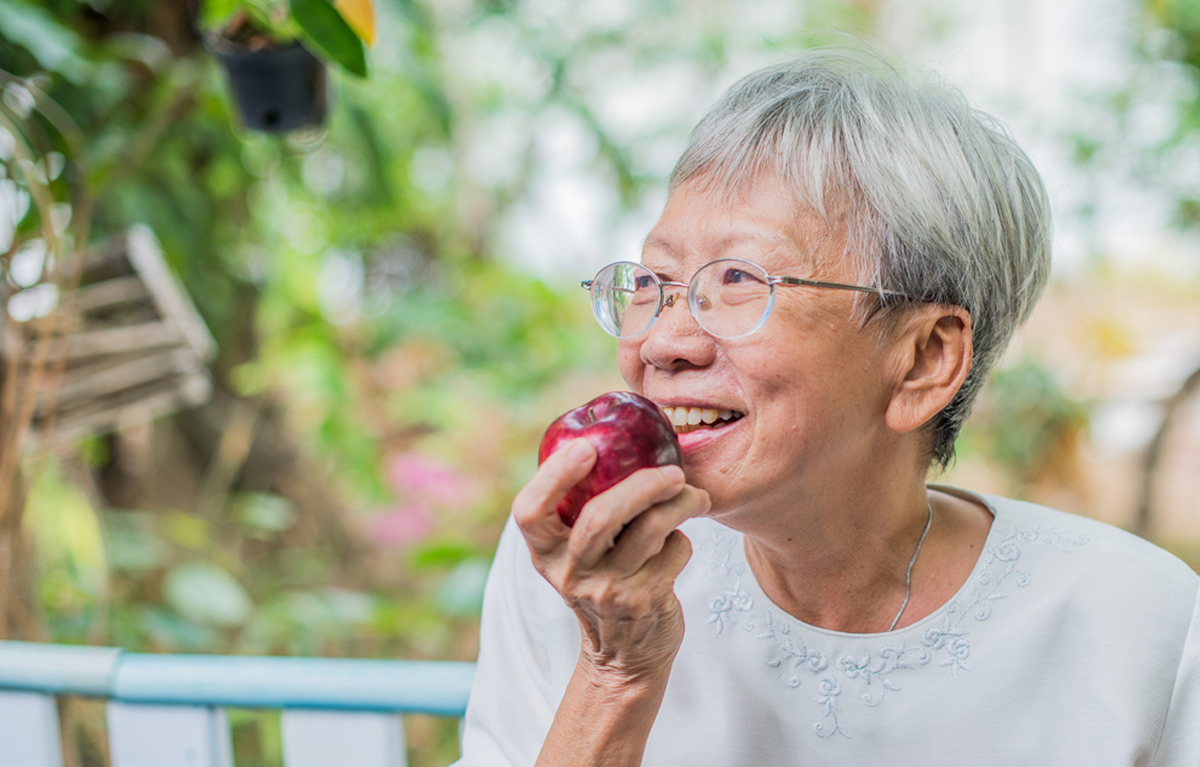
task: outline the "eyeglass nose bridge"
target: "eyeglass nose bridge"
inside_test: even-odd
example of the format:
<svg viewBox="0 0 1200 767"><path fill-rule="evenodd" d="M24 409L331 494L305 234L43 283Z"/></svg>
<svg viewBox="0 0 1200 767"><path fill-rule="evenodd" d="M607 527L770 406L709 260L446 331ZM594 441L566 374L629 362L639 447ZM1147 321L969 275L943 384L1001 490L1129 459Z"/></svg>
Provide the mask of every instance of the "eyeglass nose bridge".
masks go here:
<svg viewBox="0 0 1200 767"><path fill-rule="evenodd" d="M667 294L667 288L678 288L683 290L685 295L690 288L688 284L679 282L661 281L660 288L663 293L662 308L670 308L674 306L676 301L681 295L678 291Z"/></svg>
<svg viewBox="0 0 1200 767"><path fill-rule="evenodd" d="M678 299L683 299L681 303L690 311L690 303L688 298L691 288L690 284L670 281L660 281L660 289L662 297L659 309L654 318L654 323L661 317L663 309L674 307Z"/></svg>

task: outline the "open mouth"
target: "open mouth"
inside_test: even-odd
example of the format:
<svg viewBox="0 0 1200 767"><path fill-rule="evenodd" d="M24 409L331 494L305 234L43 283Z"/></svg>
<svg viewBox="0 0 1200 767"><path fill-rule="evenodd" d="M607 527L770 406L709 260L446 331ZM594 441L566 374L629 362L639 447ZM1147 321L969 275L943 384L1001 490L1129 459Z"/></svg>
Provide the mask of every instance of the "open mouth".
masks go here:
<svg viewBox="0 0 1200 767"><path fill-rule="evenodd" d="M705 408L687 407L663 407L664 412L673 425L677 434L682 434L701 429L718 428L729 424L743 417L743 413L737 411Z"/></svg>

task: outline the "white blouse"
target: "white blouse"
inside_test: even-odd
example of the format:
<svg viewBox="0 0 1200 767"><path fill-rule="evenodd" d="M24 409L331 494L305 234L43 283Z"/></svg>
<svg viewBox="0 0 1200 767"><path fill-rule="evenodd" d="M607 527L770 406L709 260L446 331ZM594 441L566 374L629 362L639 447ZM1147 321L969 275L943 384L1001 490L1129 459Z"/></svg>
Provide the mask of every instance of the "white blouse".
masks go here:
<svg viewBox="0 0 1200 767"><path fill-rule="evenodd" d="M1009 499L979 496L995 517L974 572L951 601L924 619L891 633L849 634L814 627L793 618L766 598L747 563L741 535L709 519L690 520L681 528L692 541L695 553L675 585L685 613L686 633L642 762L652 766L941 765L1200 767L1200 576L1176 558L1138 537L1096 521ZM478 670L466 718L461 767L533 765L577 660L580 644L578 623L559 595L533 568L522 536L510 519L500 542L485 596Z"/></svg>

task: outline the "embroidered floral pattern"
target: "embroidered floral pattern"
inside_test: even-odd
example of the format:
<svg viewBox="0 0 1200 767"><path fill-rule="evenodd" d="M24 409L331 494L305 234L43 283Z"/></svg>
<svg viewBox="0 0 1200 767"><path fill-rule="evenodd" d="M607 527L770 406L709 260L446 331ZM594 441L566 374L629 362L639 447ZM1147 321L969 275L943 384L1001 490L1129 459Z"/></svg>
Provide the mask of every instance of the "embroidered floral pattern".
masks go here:
<svg viewBox="0 0 1200 767"><path fill-rule="evenodd" d="M1044 526L1018 528L1010 525L982 554L970 587L940 610L941 624L924 629L916 646L903 630L880 641L884 644L857 657L844 654L831 661L829 654L809 646L802 635L802 625L772 605L757 612L753 595L742 585L746 567L733 556L740 537L720 526L700 547L700 553L708 555L707 578L717 584L718 592L708 601L709 623L714 625L717 637L729 626L736 626L774 646L765 663L788 689L802 689L806 678L813 678L820 716L813 729L822 739L838 735L852 737L843 724L842 694L855 689L863 706L878 707L889 693L899 693L904 675L937 661L953 678L970 669L971 625L991 618L995 604L1032 583L1031 574L1018 567L1023 546L1034 544L1067 552L1088 542L1087 537Z"/></svg>
<svg viewBox="0 0 1200 767"><path fill-rule="evenodd" d="M840 708L838 701L842 688L836 677L828 676L821 679L818 683L818 694L817 703L822 707L824 723L820 721L814 724L814 730L821 738L828 738L836 734L840 734L847 738L851 737L840 727L839 718Z"/></svg>
<svg viewBox="0 0 1200 767"><path fill-rule="evenodd" d="M710 557L708 561L707 576L709 580L720 580L722 585L721 591L709 600L708 605L711 614L708 622L716 625L716 633L720 635L727 624L734 624L738 622L735 613L746 613L753 609L754 601L752 596L746 592L742 585L741 579L744 572L744 566L732 561L733 549L738 537L726 528L717 528L711 539L702 545L702 550L709 549Z"/></svg>

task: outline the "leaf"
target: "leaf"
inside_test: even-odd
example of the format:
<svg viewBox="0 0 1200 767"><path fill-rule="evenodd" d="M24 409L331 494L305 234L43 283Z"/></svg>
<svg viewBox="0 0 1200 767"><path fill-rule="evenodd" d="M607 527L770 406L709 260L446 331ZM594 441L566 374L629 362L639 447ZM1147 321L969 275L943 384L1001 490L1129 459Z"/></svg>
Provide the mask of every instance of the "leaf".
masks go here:
<svg viewBox="0 0 1200 767"><path fill-rule="evenodd" d="M206 548L209 544L212 536L209 524L202 518L186 513L177 511L166 514L163 523L163 535L169 540L182 546L198 550Z"/></svg>
<svg viewBox="0 0 1200 767"><path fill-rule="evenodd" d="M121 646L130 647L147 641L169 651L196 652L212 652L217 645L217 636L212 627L194 624L166 610L144 607L136 611L136 632L131 632L131 642L121 642Z"/></svg>
<svg viewBox="0 0 1200 767"><path fill-rule="evenodd" d="M167 603L178 613L187 619L196 623L220 626L234 626L242 624L250 617L253 605L244 588L227 572L214 564L207 562L188 562L174 569L165 577L164 592Z"/></svg>
<svg viewBox="0 0 1200 767"><path fill-rule="evenodd" d="M201 18L201 28L206 29L222 29L231 19L235 13L243 10L243 3L238 0L205 0L200 6Z"/></svg>
<svg viewBox="0 0 1200 767"><path fill-rule="evenodd" d="M327 0L292 0L291 7L293 18L311 43L328 58L359 77L366 77L367 72L363 42L340 14Z"/></svg>
<svg viewBox="0 0 1200 767"><path fill-rule="evenodd" d="M438 589L435 598L438 605L449 615L458 617L478 615L482 606L483 594L490 566L488 559L472 558L463 561L447 576Z"/></svg>
<svg viewBox="0 0 1200 767"><path fill-rule="evenodd" d="M0 0L0 37L24 48L37 60L38 64L48 70L62 75L72 82L79 83L85 79L88 65L79 53L82 43L78 35L71 29L59 23L48 11L17 0Z"/></svg>
<svg viewBox="0 0 1200 767"><path fill-rule="evenodd" d="M37 587L44 604L62 609L79 609L107 590L107 558L100 524L88 495L65 478L57 464L49 464L34 475L21 524L35 542L39 560L40 582Z"/></svg>
<svg viewBox="0 0 1200 767"><path fill-rule="evenodd" d="M412 563L415 568L421 569L459 564L473 554L473 549L469 544L459 541L442 541L428 544L421 547L414 553Z"/></svg>
<svg viewBox="0 0 1200 767"><path fill-rule="evenodd" d="M375 19L373 7L371 0L336 0L335 7L360 38L369 46L373 45L375 38Z"/></svg>
<svg viewBox="0 0 1200 767"><path fill-rule="evenodd" d="M111 529L107 536L107 549L110 565L114 571L121 571L133 573L150 571L163 565L167 560L169 553L167 546L159 539L142 531L119 529Z"/></svg>
<svg viewBox="0 0 1200 767"><path fill-rule="evenodd" d="M240 522L259 531L270 533L278 533L287 530L294 522L295 514L290 502L284 497L268 493L245 493L238 496L235 500L236 515Z"/></svg>

